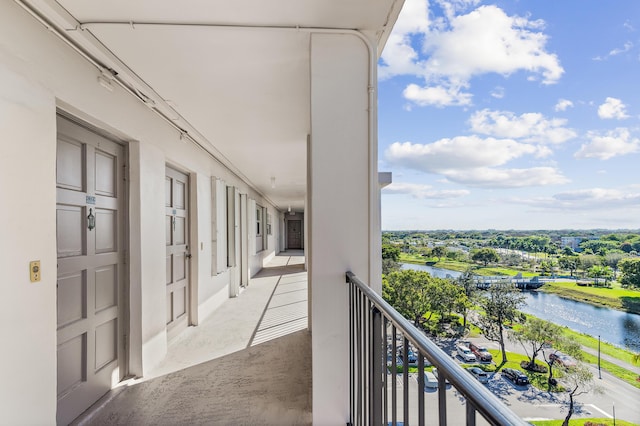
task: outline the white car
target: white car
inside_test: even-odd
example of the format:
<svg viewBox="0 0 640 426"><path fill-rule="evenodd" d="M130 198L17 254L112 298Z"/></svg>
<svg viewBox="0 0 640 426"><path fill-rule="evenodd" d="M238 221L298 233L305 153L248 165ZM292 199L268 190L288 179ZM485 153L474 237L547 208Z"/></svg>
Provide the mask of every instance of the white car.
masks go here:
<svg viewBox="0 0 640 426"><path fill-rule="evenodd" d="M457 354L466 362L476 362L477 358L476 357L468 347L460 344L459 343L456 347Z"/></svg>
<svg viewBox="0 0 640 426"><path fill-rule="evenodd" d="M431 372L425 371L424 374L424 384L425 390L428 388L434 389L438 388L438 381L434 374Z"/></svg>

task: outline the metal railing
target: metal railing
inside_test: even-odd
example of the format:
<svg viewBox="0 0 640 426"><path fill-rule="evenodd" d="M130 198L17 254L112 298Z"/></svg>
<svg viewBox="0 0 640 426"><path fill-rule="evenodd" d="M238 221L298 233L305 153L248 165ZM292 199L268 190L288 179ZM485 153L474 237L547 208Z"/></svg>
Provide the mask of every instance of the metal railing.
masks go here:
<svg viewBox="0 0 640 426"><path fill-rule="evenodd" d="M346 272L346 280L349 286L350 366L350 425L392 425L416 423L420 426L424 425L428 415L431 423L436 415L440 426L447 426L447 380L457 391L459 397L450 399L452 410L459 410L465 407L465 414L451 418L452 424L459 424L464 421L471 426L476 424L476 413L480 414L490 425L528 425L507 407L493 394L461 367L423 333L351 272ZM437 404L433 403L434 407L425 405L425 359L437 369ZM410 391L409 359L411 354L410 344L416 349L417 389L412 385ZM401 350L401 360L397 355ZM398 389L400 380L402 389Z"/></svg>

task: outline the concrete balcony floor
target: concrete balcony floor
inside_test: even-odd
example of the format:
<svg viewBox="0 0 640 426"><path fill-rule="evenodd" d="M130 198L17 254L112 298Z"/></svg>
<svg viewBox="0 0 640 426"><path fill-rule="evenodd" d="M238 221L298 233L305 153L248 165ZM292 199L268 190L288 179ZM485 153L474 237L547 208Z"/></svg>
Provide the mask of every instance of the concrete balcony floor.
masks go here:
<svg viewBox="0 0 640 426"><path fill-rule="evenodd" d="M278 255L252 279L250 284L239 297L228 300L199 326L188 328L170 344L167 356L162 363L143 379L131 381L99 408L78 419L78 424L99 425L297 425L311 424L311 340L307 325L307 275L304 269L304 253L289 251Z"/></svg>

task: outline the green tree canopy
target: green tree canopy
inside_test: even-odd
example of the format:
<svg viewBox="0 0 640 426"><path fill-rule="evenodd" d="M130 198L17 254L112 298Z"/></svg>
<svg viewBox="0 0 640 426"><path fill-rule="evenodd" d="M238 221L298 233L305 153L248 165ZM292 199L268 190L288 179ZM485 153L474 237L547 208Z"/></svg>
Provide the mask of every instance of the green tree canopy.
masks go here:
<svg viewBox="0 0 640 426"><path fill-rule="evenodd" d="M618 263L618 267L621 273L620 283L625 287L640 288L640 258L625 258Z"/></svg>
<svg viewBox="0 0 640 426"><path fill-rule="evenodd" d="M525 298L519 290L510 282L493 283L489 288L487 296L480 299L480 304L486 313L480 317L479 325L485 337L489 340L498 342L501 348L503 361L507 362L507 356L505 348L505 324L515 322L520 318L519 308L524 304Z"/></svg>
<svg viewBox="0 0 640 426"><path fill-rule="evenodd" d="M394 262L398 262L400 258L400 251L399 247L389 244L383 244L382 247L382 259L390 259L394 261Z"/></svg>
<svg viewBox="0 0 640 426"><path fill-rule="evenodd" d="M437 258L439 262L441 258L446 256L448 250L446 246L439 245L439 246L434 247L431 251L431 255Z"/></svg>
<svg viewBox="0 0 640 426"><path fill-rule="evenodd" d="M521 344L529 358L529 367L534 368L536 358L545 347L553 342L557 342L561 340L563 336L562 326L534 317L528 317L520 329L511 331L510 339Z"/></svg>
<svg viewBox="0 0 640 426"><path fill-rule="evenodd" d="M473 252L471 258L474 261L483 263L485 267L492 262L498 262L500 259L497 253L494 249L490 248L482 248Z"/></svg>
<svg viewBox="0 0 640 426"><path fill-rule="evenodd" d="M428 309L428 304L426 288L433 278L428 272L407 269L393 271L383 277L383 298L388 302L401 314L405 317L413 321L415 325L419 324L420 319Z"/></svg>

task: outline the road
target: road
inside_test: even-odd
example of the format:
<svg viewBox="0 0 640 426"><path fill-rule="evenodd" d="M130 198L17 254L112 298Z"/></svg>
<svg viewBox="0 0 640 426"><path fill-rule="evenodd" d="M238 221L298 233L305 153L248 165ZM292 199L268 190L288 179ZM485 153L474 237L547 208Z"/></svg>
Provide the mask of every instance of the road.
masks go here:
<svg viewBox="0 0 640 426"><path fill-rule="evenodd" d="M597 366L592 366L592 370L596 384L603 389L601 394L591 392L575 397L578 403L574 417L608 417L612 419L615 405L615 417L640 424L640 390L602 370L600 380L598 374ZM561 419L567 415L568 401L566 394L550 393L538 390L530 386L526 389L516 387L507 380L502 378L500 373L496 373L491 378L487 386L494 394L519 415L527 420L536 419ZM469 340L492 349L499 349L499 345L495 342L490 342L483 338L474 338ZM525 354L522 345L508 341L506 345L506 351ZM453 348L454 342L442 341L438 343L449 353L454 355Z"/></svg>

